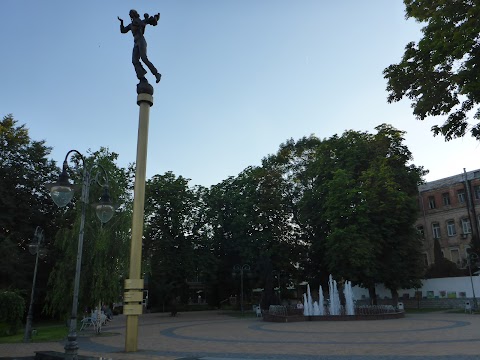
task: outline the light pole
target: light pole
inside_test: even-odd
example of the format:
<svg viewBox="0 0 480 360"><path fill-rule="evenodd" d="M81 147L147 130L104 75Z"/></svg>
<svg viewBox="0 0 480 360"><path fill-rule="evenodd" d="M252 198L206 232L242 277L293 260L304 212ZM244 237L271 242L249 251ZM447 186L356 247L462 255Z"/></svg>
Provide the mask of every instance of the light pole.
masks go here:
<svg viewBox="0 0 480 360"><path fill-rule="evenodd" d="M279 305L281 305L281 286L280 279L281 275L285 273L282 269L281 271L274 270L273 269L272 274L277 280L278 282L278 293Z"/></svg>
<svg viewBox="0 0 480 360"><path fill-rule="evenodd" d="M243 277L244 271L248 271L250 270L250 266L247 264L243 264L245 265L234 265L233 270L233 275L234 275L238 272L240 272L241 280L241 297L240 302L242 315L244 311L243 304Z"/></svg>
<svg viewBox="0 0 480 360"><path fill-rule="evenodd" d="M467 262L471 284L473 296L474 306L475 310L478 310L478 305L475 293L472 275L471 266L471 261L474 260L476 264L476 262L478 259L479 258L477 254L473 252L470 252L467 257Z"/></svg>
<svg viewBox="0 0 480 360"><path fill-rule="evenodd" d="M25 330L24 338L23 342L29 342L31 339L32 328L33 314L33 308L34 296L36 280L38 261L39 258L44 258L46 254L46 250L42 247L42 243L44 238L43 229L37 226L33 237L32 242L29 246L29 251L32 255L36 255L34 271L30 301Z"/></svg>
<svg viewBox="0 0 480 360"><path fill-rule="evenodd" d="M108 188L108 176L106 171L101 165L97 164L98 168L102 171L105 183L100 182L99 171L92 178L92 171L95 165L87 170L84 158L81 153L76 150L70 150L66 155L63 164L63 168L57 182L45 185L50 190L50 194L54 202L60 207L66 206L71 200L77 186L70 184L67 172L68 166L67 162L68 156L72 153L76 153L82 161L83 167L83 171L82 192L81 197L82 205L77 254L73 294L73 299L69 330L68 339L65 348L66 359L77 359L78 352L77 333L77 314L79 291L84 232L86 208L88 202L90 185L93 181L103 188L103 193L98 203L91 205L96 209L96 213L102 224L108 222L112 217L115 211L115 207L110 199Z"/></svg>

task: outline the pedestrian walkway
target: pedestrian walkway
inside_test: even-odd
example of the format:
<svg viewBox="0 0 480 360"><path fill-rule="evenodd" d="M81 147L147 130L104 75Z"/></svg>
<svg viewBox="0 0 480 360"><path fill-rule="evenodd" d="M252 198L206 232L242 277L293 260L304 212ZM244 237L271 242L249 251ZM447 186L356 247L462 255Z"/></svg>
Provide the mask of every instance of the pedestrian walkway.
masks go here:
<svg viewBox="0 0 480 360"><path fill-rule="evenodd" d="M103 330L113 334L109 336L79 336L80 354L120 360L134 360L153 359L162 360L185 359L219 360L224 359L295 359L310 360L314 359L357 360L406 359L410 360L434 358L439 359L471 360L480 358L480 316L468 314L430 313L408 315L401 319L370 321L303 322L287 323L269 323L253 317L237 319L226 315L220 311L183 312L177 317L170 317L166 314L153 313L140 316L138 352L132 353L124 353L125 316L118 316ZM0 356L28 356L39 350L47 350L63 352L63 343L33 343L29 344L0 344Z"/></svg>

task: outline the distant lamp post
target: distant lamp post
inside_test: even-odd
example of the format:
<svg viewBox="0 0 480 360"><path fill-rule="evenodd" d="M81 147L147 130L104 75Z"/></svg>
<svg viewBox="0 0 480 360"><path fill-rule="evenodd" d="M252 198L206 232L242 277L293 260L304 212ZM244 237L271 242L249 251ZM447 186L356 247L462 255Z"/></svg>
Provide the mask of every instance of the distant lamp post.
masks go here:
<svg viewBox="0 0 480 360"><path fill-rule="evenodd" d="M475 292L472 275L471 264L472 260L473 261L476 263L478 261L479 257L476 253L472 252L470 252L467 257L467 262L471 284L472 289L474 306L475 310L478 310L478 305L476 297Z"/></svg>
<svg viewBox="0 0 480 360"><path fill-rule="evenodd" d="M235 265L233 268L232 276L233 275L234 275L238 272L240 273L241 279L241 296L240 301L241 309L242 315L244 311L243 302L243 292L244 294L243 287L244 271L250 271L250 266L247 264L243 264L245 265Z"/></svg>
<svg viewBox="0 0 480 360"><path fill-rule="evenodd" d="M77 331L77 314L81 266L83 246L83 239L85 222L86 206L88 204L90 184L95 183L103 188L103 193L98 203L92 204L96 211L97 216L103 224L109 221L112 217L115 211L115 207L110 198L108 190L108 176L106 170L99 164L93 166L87 170L84 158L81 153L76 150L70 150L65 157L62 171L58 178L57 182L46 185L54 202L60 207L64 207L73 199L74 191L79 187L70 183L67 172L68 168L67 160L70 153L76 153L82 161L83 167L83 175L81 199L82 203L82 208L80 225L78 243L72 307L69 330L68 339L65 349L66 359L76 359L78 354ZM92 176L92 170L96 166L100 169L105 182L102 184L100 181L100 172L96 172L95 176Z"/></svg>
<svg viewBox="0 0 480 360"><path fill-rule="evenodd" d="M278 282L278 295L280 306L281 304L281 276L285 274L285 273L282 269L281 271L274 270L273 269L272 274L277 280Z"/></svg>
<svg viewBox="0 0 480 360"><path fill-rule="evenodd" d="M28 313L27 317L24 338L23 342L30 342L32 333L33 311L34 296L35 290L36 280L38 261L39 258L43 259L46 255L46 249L42 245L44 237L43 233L43 229L37 226L31 244L29 244L29 251L32 255L36 255L32 285L31 295Z"/></svg>

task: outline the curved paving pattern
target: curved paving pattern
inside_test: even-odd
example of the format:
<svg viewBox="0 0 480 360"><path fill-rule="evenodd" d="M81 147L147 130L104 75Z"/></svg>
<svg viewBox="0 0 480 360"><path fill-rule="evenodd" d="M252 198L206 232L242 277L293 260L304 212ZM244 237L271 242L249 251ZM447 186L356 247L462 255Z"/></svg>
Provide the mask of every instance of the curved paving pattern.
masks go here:
<svg viewBox="0 0 480 360"><path fill-rule="evenodd" d="M391 360L442 359L471 360L480 358L480 316L465 314L454 314L438 313L415 315L408 315L403 319L380 320L376 321L267 323L255 318L237 319L226 316L218 312L181 313L178 318L170 318L163 314L148 314L141 316L139 332L139 353L123 353L125 318L117 317L104 330L118 333L119 335L107 337L79 337L81 354L101 356L116 359L217 359L290 359L294 360L331 359L340 360L387 359ZM15 353L11 345L0 345L0 354L18 356L24 353ZM45 348L45 344L27 344L32 354L32 346ZM50 344L50 347L63 347L63 344Z"/></svg>
<svg viewBox="0 0 480 360"><path fill-rule="evenodd" d="M470 325L472 323L464 321L419 319L411 319L407 322L398 323L390 323L387 327L394 327L398 329L364 330L368 328L373 329L378 325L369 321L365 324L352 324L346 321L340 324L344 326L336 326L337 330L331 331L328 326L318 326L317 322L309 323L297 323L301 326L296 326L292 323L287 325L282 323L265 323L246 326L246 323L238 324L240 328L235 331L244 336L231 338L225 331L229 323L210 322L197 324L177 325L160 331L160 335L177 339L196 341L204 341L224 343L235 343L242 342L266 344L280 343L297 344L340 344L344 345L353 344L405 344L428 343L461 342L480 341L480 337L453 339L438 338L423 340L418 339L417 333L424 331L428 332L449 330ZM368 334L409 333L409 339L400 340L391 337L380 341L368 341ZM262 332L277 335L273 337L266 334L258 334ZM192 332L196 335L184 335ZM414 327L409 326L413 320ZM409 327L402 329L405 325Z"/></svg>

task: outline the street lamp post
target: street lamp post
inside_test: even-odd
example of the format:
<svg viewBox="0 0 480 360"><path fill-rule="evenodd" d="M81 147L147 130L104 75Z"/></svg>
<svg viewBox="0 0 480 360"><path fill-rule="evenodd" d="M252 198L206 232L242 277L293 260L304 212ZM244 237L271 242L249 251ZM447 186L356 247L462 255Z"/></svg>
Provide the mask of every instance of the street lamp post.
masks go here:
<svg viewBox="0 0 480 360"><path fill-rule="evenodd" d="M285 274L285 271L281 270L282 271L273 270L272 273L273 276L277 279L278 283L278 295L279 303L281 306L281 280L280 278L282 274Z"/></svg>
<svg viewBox="0 0 480 360"><path fill-rule="evenodd" d="M33 312L33 307L35 288L37 271L38 261L39 258L43 258L46 254L46 250L42 247L43 237L43 230L37 226L34 235L32 242L29 246L29 251L32 255L36 255L32 285L31 295L25 330L24 337L24 342L29 342L31 339L32 330Z"/></svg>
<svg viewBox="0 0 480 360"><path fill-rule="evenodd" d="M243 264L245 265L235 265L233 268L233 274L237 273L235 272L240 272L241 280L241 297L240 302L242 315L244 311L243 302L243 277L244 271L248 271L250 270L250 266L247 264Z"/></svg>
<svg viewBox="0 0 480 360"><path fill-rule="evenodd" d="M478 259L479 258L477 254L473 252L472 252L468 254L467 258L467 262L471 284L473 296L474 306L475 310L478 310L478 305L476 297L475 292L472 275L471 266L471 261L473 260L476 262Z"/></svg>
<svg viewBox="0 0 480 360"><path fill-rule="evenodd" d="M46 185L54 202L60 207L66 206L71 200L77 186L70 184L67 172L68 166L67 162L68 156L72 153L76 153L82 161L83 167L82 193L81 195L82 207L79 234L74 283L73 299L68 338L65 348L66 359L77 359L78 353L77 332L77 314L81 266L83 247L83 241L85 221L86 207L88 203L90 185L93 181L103 188L103 193L98 203L91 205L96 209L96 213L102 224L108 222L112 217L116 208L111 202L108 190L108 176L106 171L101 165L97 164L98 168L103 172L105 183L100 182L99 171L92 178L92 171L95 165L87 170L84 158L81 153L76 150L70 150L65 157L62 172L59 176L57 182Z"/></svg>

